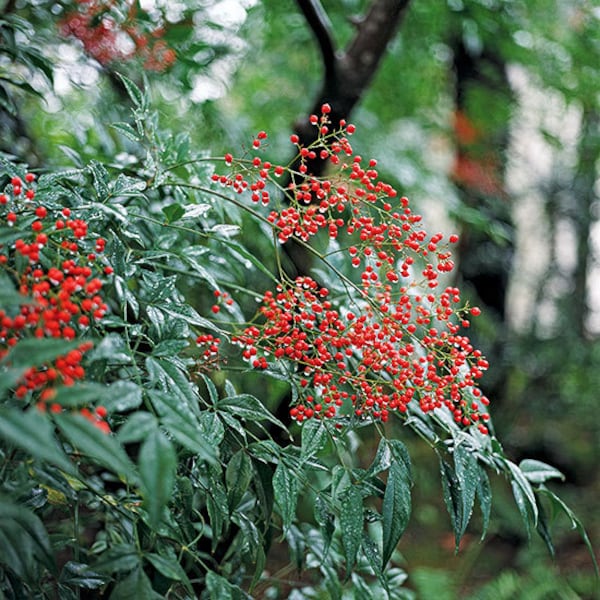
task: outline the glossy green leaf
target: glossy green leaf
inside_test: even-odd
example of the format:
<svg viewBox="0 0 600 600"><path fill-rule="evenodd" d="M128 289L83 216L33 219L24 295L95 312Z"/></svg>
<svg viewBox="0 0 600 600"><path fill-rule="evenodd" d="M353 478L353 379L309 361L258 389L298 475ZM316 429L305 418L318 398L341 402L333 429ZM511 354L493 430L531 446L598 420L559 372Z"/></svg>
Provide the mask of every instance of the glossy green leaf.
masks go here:
<svg viewBox="0 0 600 600"><path fill-rule="evenodd" d="M285 533L285 537L289 550L289 559L291 564L295 566L296 570L300 573L304 567L306 548L306 539L302 531L295 524L291 524Z"/></svg>
<svg viewBox="0 0 600 600"><path fill-rule="evenodd" d="M405 462L395 461L390 466L383 502L382 513L383 544L382 555L382 564L386 564L389 560L408 524L411 512L410 473Z"/></svg>
<svg viewBox="0 0 600 600"><path fill-rule="evenodd" d="M198 418L198 425L203 433L205 439L209 440L214 448L217 448L223 440L225 433L223 424L216 413L209 411L202 411Z"/></svg>
<svg viewBox="0 0 600 600"><path fill-rule="evenodd" d="M183 582L190 593L192 591L191 584L188 577L179 562L173 557L169 557L155 553L145 553L144 558L151 563L153 567L165 577L170 579Z"/></svg>
<svg viewBox="0 0 600 600"><path fill-rule="evenodd" d="M479 478L477 486L476 493L481 511L482 515L482 534L481 539L483 540L487 532L490 520L492 500L492 492L488 476L483 467L478 464L478 468Z"/></svg>
<svg viewBox="0 0 600 600"><path fill-rule="evenodd" d="M351 579L355 596L365 600L377 600L373 592L366 582L365 579L355 572L351 573Z"/></svg>
<svg viewBox="0 0 600 600"><path fill-rule="evenodd" d="M55 421L61 431L73 446L75 451L85 456L118 475L124 476L128 481L133 482L137 481L137 474L134 466L116 438L109 434L104 433L87 419L79 415L59 414L54 416Z"/></svg>
<svg viewBox="0 0 600 600"><path fill-rule="evenodd" d="M340 497L340 513L339 515L342 544L346 561L346 573L348 577L354 569L363 534L363 527L364 513L362 493L358 486L350 485Z"/></svg>
<svg viewBox="0 0 600 600"><path fill-rule="evenodd" d="M130 600L134 599L145 600L157 600L164 597L153 590L152 585L148 577L141 568L137 567L125 579L117 584L110 596L108 600Z"/></svg>
<svg viewBox="0 0 600 600"><path fill-rule="evenodd" d="M593 546L592 545L589 537L582 523L572 510L560 497L543 485L539 489L539 493L550 499L551 502L554 509L565 514L569 520L571 527L577 531L581 537L587 549L593 563L595 572L597 577L600 577L600 571Z"/></svg>
<svg viewBox="0 0 600 600"><path fill-rule="evenodd" d="M226 333L221 329L212 321L203 317L190 305L181 303L160 303L155 306L171 317L182 320L189 324L202 327L208 329L226 337Z"/></svg>
<svg viewBox="0 0 600 600"><path fill-rule="evenodd" d="M389 569L384 570L383 566L381 553L378 545L367 533L363 533L362 548L368 564L389 596L391 595L386 576Z"/></svg>
<svg viewBox="0 0 600 600"><path fill-rule="evenodd" d="M113 546L103 553L97 562L92 565L92 568L97 571L109 574L118 573L125 573L136 569L140 564L140 556L136 547L132 544L121 543Z"/></svg>
<svg viewBox="0 0 600 600"><path fill-rule="evenodd" d="M117 437L120 443L124 444L136 442L140 442L147 438L150 433L158 427L158 422L155 416L151 413L139 411L131 414L117 432Z"/></svg>
<svg viewBox="0 0 600 600"><path fill-rule="evenodd" d="M392 458L390 447L387 438L381 438L374 458L367 472L368 476L376 475L386 470L390 467Z"/></svg>
<svg viewBox="0 0 600 600"><path fill-rule="evenodd" d="M316 420L310 420L303 424L301 432L301 457L304 459L311 457L319 453L326 443L328 438L328 432L323 422Z"/></svg>
<svg viewBox="0 0 600 600"><path fill-rule="evenodd" d="M227 493L222 480L222 474L219 467L210 466L208 473L208 487L206 500L210 523L213 532L212 549L214 550L219 542L223 531L228 527L230 515Z"/></svg>
<svg viewBox="0 0 600 600"><path fill-rule="evenodd" d="M81 344L81 340L73 341L51 338L27 338L19 341L10 351L2 361L9 364L13 367L23 367L28 368L32 366L40 366L61 356L76 348Z"/></svg>
<svg viewBox="0 0 600 600"><path fill-rule="evenodd" d="M143 401L142 394L143 389L138 384L131 381L121 380L113 383L105 388L104 393L99 400L102 405L107 409L109 413L116 412L126 412L131 411L140 407Z"/></svg>
<svg viewBox="0 0 600 600"><path fill-rule="evenodd" d="M180 404L180 410L194 413L198 413L198 400L199 398L196 387L192 384L188 375L174 359L147 357L146 363L154 379L160 382L165 391L170 392L175 396L185 401Z"/></svg>
<svg viewBox="0 0 600 600"><path fill-rule="evenodd" d="M142 141L138 133L132 126L127 123L123 122L116 122L111 124L111 127L115 129L120 133L129 139L130 141L137 142Z"/></svg>
<svg viewBox="0 0 600 600"><path fill-rule="evenodd" d="M40 518L29 510L11 501L7 498L0 498L0 564L4 563L21 577L28 579L34 576L36 563L40 563L52 573L56 575L56 565L48 534Z"/></svg>
<svg viewBox="0 0 600 600"><path fill-rule="evenodd" d="M249 261L252 265L256 267L265 275L270 279L276 282L277 281L273 274L273 272L260 261L254 254L244 247L237 241L228 239L224 237L219 238L219 243L226 245L239 255L244 259Z"/></svg>
<svg viewBox="0 0 600 600"><path fill-rule="evenodd" d="M286 431L288 430L283 423L278 419L255 397L249 394L241 394L219 400L217 406L218 411L226 411L235 416L250 421L259 421L266 420L271 422Z"/></svg>
<svg viewBox="0 0 600 600"><path fill-rule="evenodd" d="M238 596L235 592L240 589L232 585L228 580L212 571L208 571L206 575L206 587L210 595L210 600L235 600Z"/></svg>
<svg viewBox="0 0 600 600"><path fill-rule="evenodd" d="M69 561L64 565L59 579L60 583L67 585L80 587L86 589L97 589L110 581L110 576L98 572L91 568L88 564Z"/></svg>
<svg viewBox="0 0 600 600"><path fill-rule="evenodd" d="M454 461L455 467L456 485L455 489L457 501L457 515L455 533L456 550L465 532L471 517L476 493L480 480L479 471L477 461L472 451L462 444L456 444L454 450Z"/></svg>
<svg viewBox="0 0 600 600"><path fill-rule="evenodd" d="M518 466L505 458L504 462L509 470L511 478L511 485L516 504L523 520L528 536L530 531L530 523L535 527L537 526L538 512L534 491L524 474Z"/></svg>
<svg viewBox="0 0 600 600"><path fill-rule="evenodd" d="M105 201L110 196L110 192L108 183L110 180L110 176L104 165L98 161L92 160L89 164L87 168L91 173L93 177L93 182L94 190L97 195L97 200L101 202Z"/></svg>
<svg viewBox="0 0 600 600"><path fill-rule="evenodd" d="M527 480L532 483L543 483L550 479L557 479L564 480L565 476L557 469L541 461L530 459L524 459L519 464L519 468L522 472Z"/></svg>
<svg viewBox="0 0 600 600"><path fill-rule="evenodd" d="M185 420L179 415L171 415L161 418L161 423L177 442L200 459L215 464L217 463L218 453L218 447L212 439L205 435L203 431L196 421L190 422Z"/></svg>
<svg viewBox="0 0 600 600"><path fill-rule="evenodd" d="M248 488L253 477L253 473L251 461L247 454L244 450L238 450L229 461L226 468L226 483L230 510L233 511L240 503L244 494Z"/></svg>
<svg viewBox="0 0 600 600"><path fill-rule="evenodd" d="M265 528L270 525L274 501L274 495L272 483L273 470L272 467L253 457L252 458L252 465L254 473L253 484L257 497L261 516L265 524Z"/></svg>
<svg viewBox="0 0 600 600"><path fill-rule="evenodd" d="M176 203L162 207L162 211L165 216L166 223L169 224L179 220L185 214L185 210L180 204Z"/></svg>
<svg viewBox="0 0 600 600"><path fill-rule="evenodd" d="M298 499L299 489L299 485L298 474L287 466L282 460L277 465L273 478L273 484L274 498L282 518L284 532L289 528L294 518Z"/></svg>
<svg viewBox="0 0 600 600"><path fill-rule="evenodd" d="M125 88L128 95L137 109L145 110L148 105L148 99L145 94L131 79L120 73L115 74L120 80Z"/></svg>
<svg viewBox="0 0 600 600"><path fill-rule="evenodd" d="M174 485L177 465L177 458L172 444L162 432L154 429L140 448L138 462L144 500L144 505L148 513L151 525L156 528L161 520L163 510L171 498Z"/></svg>
<svg viewBox="0 0 600 600"><path fill-rule="evenodd" d="M21 449L28 454L40 460L45 461L58 467L70 475L77 475L77 470L60 445L55 435L54 428L47 415L42 414L35 410L24 412L19 409L1 408L0 413L0 436L6 441Z"/></svg>
<svg viewBox="0 0 600 600"><path fill-rule="evenodd" d="M325 498L325 494L317 494L314 503L314 513L315 519L321 531L324 541L323 555L326 556L328 552L335 530L335 516L330 506Z"/></svg>

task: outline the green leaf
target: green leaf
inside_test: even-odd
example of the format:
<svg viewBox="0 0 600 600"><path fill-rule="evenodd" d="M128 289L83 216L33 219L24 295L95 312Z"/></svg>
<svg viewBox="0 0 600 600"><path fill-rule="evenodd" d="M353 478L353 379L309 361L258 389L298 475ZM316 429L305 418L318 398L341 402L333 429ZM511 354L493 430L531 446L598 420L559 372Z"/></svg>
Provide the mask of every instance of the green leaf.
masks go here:
<svg viewBox="0 0 600 600"><path fill-rule="evenodd" d="M191 584L184 570L178 561L174 558L155 553L148 553L143 556L147 560L153 565L153 567L165 577L172 580L183 582L190 593L192 592Z"/></svg>
<svg viewBox="0 0 600 600"><path fill-rule="evenodd" d="M410 488L411 482L410 473L405 462L395 460L390 467L383 501L382 514L383 543L382 558L382 564L385 565L389 560L408 524L411 511L411 497Z"/></svg>
<svg viewBox="0 0 600 600"><path fill-rule="evenodd" d="M354 571L351 575L353 589L355 593L355 597L359 597L363 600L376 600L372 590L368 586L364 578L357 574Z"/></svg>
<svg viewBox="0 0 600 600"><path fill-rule="evenodd" d="M97 589L110 581L110 577L99 573L95 571L87 564L69 561L64 566L59 579L59 582L65 585L75 586L86 589Z"/></svg>
<svg viewBox="0 0 600 600"><path fill-rule="evenodd" d="M108 198L110 194L108 182L110 181L110 176L104 165L96 161L91 161L87 168L92 174L94 182L94 190L96 193L100 202L104 201Z"/></svg>
<svg viewBox="0 0 600 600"><path fill-rule="evenodd" d="M121 197L126 196L143 196L142 192L146 189L147 185L145 181L120 173L112 185L111 190L112 195Z"/></svg>
<svg viewBox="0 0 600 600"><path fill-rule="evenodd" d="M165 216L166 222L168 224L172 223L182 218L185 214L185 210L179 203L175 203L162 207L162 211Z"/></svg>
<svg viewBox="0 0 600 600"><path fill-rule="evenodd" d="M127 123L123 122L115 122L110 126L118 131L130 140L134 142L139 142L141 139L136 130Z"/></svg>
<svg viewBox="0 0 600 600"><path fill-rule="evenodd" d="M161 431L155 429L143 444L140 450L138 462L145 507L148 512L150 523L156 529L160 523L163 510L169 501L171 497L175 481L177 462L175 451L171 443Z"/></svg>
<svg viewBox="0 0 600 600"><path fill-rule="evenodd" d="M253 482L257 497L259 509L266 528L270 527L274 500L274 494L272 484L273 471L270 465L265 464L259 460L253 457L252 464L255 475Z"/></svg>
<svg viewBox="0 0 600 600"><path fill-rule="evenodd" d="M134 570L122 581L116 585L108 600L131 600L135 599L144 600L157 600L163 598L163 596L154 591L151 583L148 577L140 567Z"/></svg>
<svg viewBox="0 0 600 600"><path fill-rule="evenodd" d="M355 485L350 485L341 496L340 519L340 524L342 544L346 561L346 575L349 576L353 570L355 565L358 552L360 548L363 532L363 520L364 516L363 501L362 495L360 489Z"/></svg>
<svg viewBox="0 0 600 600"><path fill-rule="evenodd" d="M107 386L91 382L82 382L69 386L60 386L57 391L54 401L64 407L72 408L82 406L86 406L97 403L107 389Z"/></svg>
<svg viewBox="0 0 600 600"><path fill-rule="evenodd" d="M315 498L314 507L314 513L315 519L321 531L324 541L323 557L327 555L333 536L335 529L335 516L325 499L323 494L317 494Z"/></svg>
<svg viewBox="0 0 600 600"><path fill-rule="evenodd" d="M530 535L530 522L537 528L538 510L534 492L529 482L519 467L509 460L505 459L503 461L509 470L511 478L511 485L514 497L519 511L523 520L528 536Z"/></svg>
<svg viewBox="0 0 600 600"><path fill-rule="evenodd" d="M121 380L109 385L104 385L92 382L77 383L72 386L62 386L58 388L55 400L61 406L72 407L92 405L103 405L109 413L130 411L139 407L142 402L142 388L132 381Z"/></svg>
<svg viewBox="0 0 600 600"><path fill-rule="evenodd" d="M54 360L58 357L66 354L71 350L76 348L81 345L81 340L73 341L51 338L28 338L21 340L11 349L2 362L9 364L13 367L21 367L28 368L32 366L40 366L46 363Z"/></svg>
<svg viewBox="0 0 600 600"><path fill-rule="evenodd" d="M488 476L482 466L478 464L479 478L476 492L482 515L482 533L481 540L483 540L486 534L489 525L492 501L492 492Z"/></svg>
<svg viewBox="0 0 600 600"><path fill-rule="evenodd" d="M53 417L59 428L76 450L111 471L126 478L130 483L138 480L134 466L118 441L112 435L106 434L85 418L79 415L58 414Z"/></svg>
<svg viewBox="0 0 600 600"><path fill-rule="evenodd" d="M56 575L56 565L49 538L42 521L32 512L14 503L8 499L0 498L0 562L5 564L21 577L29 579L35 574L35 565L38 561L52 573Z"/></svg>
<svg viewBox="0 0 600 600"><path fill-rule="evenodd" d="M212 546L213 552L219 542L221 535L228 525L230 517L227 494L224 486L222 482L222 475L220 469L210 466L208 473L208 481L209 485L206 500L210 523L213 535L212 540Z"/></svg>
<svg viewBox="0 0 600 600"><path fill-rule="evenodd" d="M284 533L288 530L294 518L298 499L299 489L299 480L296 472L287 467L283 461L280 461L277 466L273 478L273 488L275 501L279 508L283 523L283 527Z"/></svg>
<svg viewBox="0 0 600 600"><path fill-rule="evenodd" d="M198 414L198 404L199 396L196 388L191 382L187 373L176 361L166 358L159 358L147 357L146 364L151 374L153 379L158 381L167 392L171 392L176 397L184 401L180 403L181 411L189 412L193 414Z"/></svg>
<svg viewBox="0 0 600 600"><path fill-rule="evenodd" d="M121 81L127 93L132 101L134 105L137 109L145 110L148 106L148 99L147 97L134 82L124 75L117 72L117 76Z"/></svg>
<svg viewBox="0 0 600 600"><path fill-rule="evenodd" d="M374 476L386 470L390 467L392 458L391 453L390 446L386 438L381 438L374 458L372 463L367 471L367 476Z"/></svg>
<svg viewBox="0 0 600 600"><path fill-rule="evenodd" d="M541 502L538 505L539 514L538 515L537 532L543 540L551 555L553 558L555 555L555 550L549 526L548 517Z"/></svg>
<svg viewBox="0 0 600 600"><path fill-rule="evenodd" d="M519 468L523 473L528 481L532 483L544 483L549 479L556 478L564 481L565 477L560 471L550 465L540 461L531 459L524 459L519 464Z"/></svg>
<svg viewBox="0 0 600 600"><path fill-rule="evenodd" d="M218 333L223 336L227 336L225 332L219 328L211 321L199 315L199 314L194 308L187 304L170 302L172 303L166 303L156 304L155 306L171 317L182 320L189 324L202 327Z"/></svg>
<svg viewBox="0 0 600 600"><path fill-rule="evenodd" d="M398 439L389 439L387 440L393 459L401 463L406 471L409 483L412 483L412 470L410 456L406 445Z"/></svg>
<svg viewBox="0 0 600 600"><path fill-rule="evenodd" d="M460 515L458 514L460 503L458 496L458 482L453 468L440 457L440 468L442 488L444 502L449 513L452 526L455 535L458 530L460 521Z"/></svg>
<svg viewBox="0 0 600 600"><path fill-rule="evenodd" d="M365 533L363 533L362 544L363 551L369 565L381 583L389 594L389 590L387 590L387 583L385 578L383 575L383 566L381 554L377 544Z"/></svg>
<svg viewBox="0 0 600 600"><path fill-rule="evenodd" d="M0 412L0 437L19 448L31 456L54 465L74 476L79 473L59 444L55 435L53 425L47 416L35 410L23 412L19 409L3 408Z"/></svg>
<svg viewBox="0 0 600 600"><path fill-rule="evenodd" d="M218 241L223 244L227 245L243 258L249 261L271 280L278 282L272 271L261 262L258 259L255 255L241 245L239 242L222 237Z"/></svg>
<svg viewBox="0 0 600 600"><path fill-rule="evenodd" d="M213 406L217 405L219 399L217 390L214 384L211 379L207 375L201 374L203 380L209 395L210 402Z"/></svg>
<svg viewBox="0 0 600 600"><path fill-rule="evenodd" d="M296 525L292 524L284 535L289 549L289 562L294 565L299 574L303 570L306 547L306 540L304 534Z"/></svg>
<svg viewBox="0 0 600 600"><path fill-rule="evenodd" d="M301 432L301 459L307 459L319 453L327 441L328 433L326 428L323 422L316 420L310 420L303 424Z"/></svg>
<svg viewBox="0 0 600 600"><path fill-rule="evenodd" d="M457 513L457 519L455 533L456 550L457 550L461 539L465 532L471 517L476 493L480 479L477 461L472 451L461 444L456 444L454 450L454 457L456 481Z"/></svg>
<svg viewBox="0 0 600 600"><path fill-rule="evenodd" d="M204 437L212 443L213 448L216 448L220 445L224 438L225 433L223 424L216 413L209 411L202 411L198 418L198 424L203 433Z"/></svg>
<svg viewBox="0 0 600 600"><path fill-rule="evenodd" d="M231 584L228 580L212 571L208 571L206 575L206 587L210 595L210 600L234 600L239 597L241 593L241 589Z"/></svg>
<svg viewBox="0 0 600 600"><path fill-rule="evenodd" d="M545 496L550 499L554 508L564 513L570 521L572 528L577 530L585 544L591 557L596 575L598 578L600 576L600 572L594 549L587 533L581 522L575 514L563 500L545 486L541 485L538 491Z"/></svg>
<svg viewBox="0 0 600 600"><path fill-rule="evenodd" d="M119 380L104 388L104 392L99 402L107 409L109 413L118 412L127 412L139 408L143 402L142 393L143 388L132 381Z"/></svg>
<svg viewBox="0 0 600 600"><path fill-rule="evenodd" d="M218 446L209 438L205 434L195 419L191 422L185 420L179 415L173 414L166 417L161 418L161 423L177 442L200 459L216 465L218 456Z"/></svg>
<svg viewBox="0 0 600 600"><path fill-rule="evenodd" d="M225 479L228 492L228 500L230 511L236 509L240 503L244 494L248 488L252 479L253 473L251 460L243 449L235 453L229 461L226 468L226 475Z"/></svg>
<svg viewBox="0 0 600 600"><path fill-rule="evenodd" d="M249 394L241 394L236 396L232 396L219 400L217 404L217 410L226 411L235 416L251 421L255 421L268 420L286 431L288 430L281 421L272 415L257 398Z"/></svg>
<svg viewBox="0 0 600 600"><path fill-rule="evenodd" d="M103 553L99 561L92 565L95 570L109 574L128 572L140 566L140 557L137 550L133 544L123 544L112 545L107 551Z"/></svg>
<svg viewBox="0 0 600 600"><path fill-rule="evenodd" d="M129 416L124 424L120 428L117 433L117 437L120 443L125 444L129 443L140 442L148 437L151 432L157 428L158 422L155 416L151 413L139 411Z"/></svg>

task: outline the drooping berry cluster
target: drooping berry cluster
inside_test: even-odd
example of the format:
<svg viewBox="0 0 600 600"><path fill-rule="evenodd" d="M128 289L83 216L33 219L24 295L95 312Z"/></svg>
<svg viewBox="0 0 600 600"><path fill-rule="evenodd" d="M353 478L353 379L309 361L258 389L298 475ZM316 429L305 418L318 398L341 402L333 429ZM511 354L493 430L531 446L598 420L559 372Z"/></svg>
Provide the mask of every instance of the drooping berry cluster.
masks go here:
<svg viewBox="0 0 600 600"><path fill-rule="evenodd" d="M350 410L358 417L369 416L386 421L391 411L406 412L408 404L417 402L423 413L442 408L451 411L456 422L466 426L475 425L485 434L488 401L477 385L488 364L463 331L469 327L469 316L477 316L479 309L462 307L459 289L447 285L442 292L439 277L455 268L449 247L459 240L454 234L445 241L443 234L428 235L421 225L422 217L412 212L407 198L400 198L395 188L379 179L375 160L365 161L354 153L348 137L356 129L342 121L335 130L329 122L330 107L324 104L321 116L310 117L318 132L317 142L304 148L296 135L290 140L298 149L299 166L284 192L288 202L275 207L266 215L282 244L294 237L304 242L324 230L357 271L355 278L334 271L347 291L333 299L330 289L308 277L281 282L275 292L267 291L258 312L260 319L233 339L243 347L243 356L256 368L266 369L272 361L285 360L291 367L301 393L299 403L291 408L291 416L299 421L312 417L329 418ZM224 161L233 169L231 175L216 175L213 180L240 193L249 192L252 201L271 205L279 200L269 187L280 187L279 178L289 167L275 167L258 157L236 160L228 154ZM313 177L306 166L317 157L332 164L326 177ZM265 135L262 131L252 145L257 150Z"/></svg>
<svg viewBox="0 0 600 600"><path fill-rule="evenodd" d="M102 296L102 276L112 274L112 268L99 257L105 249L105 239L89 235L87 221L73 216L71 208L51 209L37 201L34 186L35 176L29 172L24 178L13 176L5 192L0 195L0 225L6 229L4 239L10 239L7 228L14 229L13 242L0 244L0 266L23 299L16 312L0 307L0 358L5 358L11 349L25 338L50 338L76 340L105 315L107 306ZM43 410L49 402L50 410L59 411L62 407L51 404L57 385L71 385L84 377L83 356L93 345L83 341L79 346L52 361L28 368L15 387L15 397L30 398ZM100 409L94 412L85 409L82 413L104 430L108 427L103 418L104 411Z"/></svg>
<svg viewBox="0 0 600 600"><path fill-rule="evenodd" d="M82 0L78 2L79 9L67 13L61 23L61 33L65 36L72 36L80 40L86 53L103 65L118 61L130 60L134 58L142 59L144 69L161 72L169 68L176 61L176 53L163 38L164 30L160 27L144 32L140 26L149 19L140 19L138 15L138 2L123 2L95 0Z"/></svg>

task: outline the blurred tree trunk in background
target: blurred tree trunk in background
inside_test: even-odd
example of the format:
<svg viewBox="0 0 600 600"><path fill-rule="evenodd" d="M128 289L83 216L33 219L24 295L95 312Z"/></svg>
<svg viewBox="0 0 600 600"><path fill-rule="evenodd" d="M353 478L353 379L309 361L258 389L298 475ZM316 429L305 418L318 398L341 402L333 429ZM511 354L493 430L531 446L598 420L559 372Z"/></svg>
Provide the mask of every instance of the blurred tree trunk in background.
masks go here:
<svg viewBox="0 0 600 600"><path fill-rule="evenodd" d="M481 305L489 323L486 332L477 330L484 348L494 367L492 377L486 376L486 392L496 403L502 398L506 367L503 359L508 331L506 304L514 250L514 230L511 201L505 189L504 177L511 116L514 103L503 58L492 48L470 47L461 36L452 43L455 99L454 128L456 147L452 176L459 193L460 206L455 212L461 229L459 276L471 291L473 303Z"/></svg>
<svg viewBox="0 0 600 600"><path fill-rule="evenodd" d="M596 164L600 155L600 115L593 107L585 106L582 113L580 140L578 151L577 169L573 183L573 197L575 202L574 211L572 217L576 232L577 244L576 260L573 290L569 301L565 303L566 307L572 311L571 320L579 337L584 338L588 336L587 321L589 316L588 293L588 287L594 283L589 281L592 258L591 233L595 221L593 213L593 205L597 198L595 187L597 180Z"/></svg>
<svg viewBox="0 0 600 600"><path fill-rule="evenodd" d="M321 115L321 106L327 102L331 107L329 118L333 128L338 127L340 121L349 119L355 107L369 87L387 50L388 45L395 35L407 11L411 0L373 0L362 16L351 19L355 29L355 34L343 50L338 50L331 23L319 0L295 0L313 34L319 48L323 71L320 88L309 112L296 121L294 128L301 146L308 147L317 141L320 131L309 119L311 114ZM284 247L291 264L286 266L291 276L308 275L311 267L311 258L306 249L292 238ZM313 159L305 160L308 175L322 176L329 162L318 155ZM297 172L300 164L300 158L291 167ZM285 187L293 182L287 181ZM294 181L294 186L301 181Z"/></svg>

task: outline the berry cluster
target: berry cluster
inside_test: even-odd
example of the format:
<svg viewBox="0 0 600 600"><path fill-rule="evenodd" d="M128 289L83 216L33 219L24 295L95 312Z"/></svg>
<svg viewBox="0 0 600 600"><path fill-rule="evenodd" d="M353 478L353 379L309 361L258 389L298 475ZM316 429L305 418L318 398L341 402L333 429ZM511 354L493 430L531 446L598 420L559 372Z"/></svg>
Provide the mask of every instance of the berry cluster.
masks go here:
<svg viewBox="0 0 600 600"><path fill-rule="evenodd" d="M23 298L16 312L0 309L0 358L5 358L10 349L26 338L51 338L75 340L103 318L108 308L101 294L103 284L100 277L112 274L112 268L98 258L105 248L105 239L97 237L91 240L86 221L73 217L70 208L54 209L37 202L33 174L29 173L23 178L13 176L5 193L0 194L0 222L7 228L14 228L14 244L0 244L0 266ZM39 407L45 410L47 403L52 411L62 410L60 406L51 403L58 385L72 385L84 377L83 356L93 346L88 342L83 342L76 348L50 362L29 368L22 376L15 389L15 397L37 399ZM108 426L103 419L104 411L98 408L94 413L86 409L81 412L105 431Z"/></svg>
<svg viewBox="0 0 600 600"><path fill-rule="evenodd" d="M328 120L329 105L322 106L322 115L310 117L320 136L311 147L302 147L296 135L290 141L298 148L299 169L289 175L292 182L284 191L289 203L272 210L267 217L282 244L294 237L304 242L324 230L356 270L354 279L336 271L346 291L334 300L331 291L307 276L281 283L275 292L266 291L259 309L260 325L252 324L233 339L243 347L243 355L255 368L266 369L271 361L284 360L291 365L300 393L299 403L291 408L291 416L299 421L312 417L329 418L350 410L357 416L387 420L391 411L405 412L409 403L417 401L423 413L442 408L450 410L456 421L464 426L475 425L486 434L488 400L481 392L477 383L489 365L478 350L474 349L464 331L480 310L462 306L458 288L440 285L439 277L454 269L449 247L459 240L454 234L445 240L443 234L428 235L421 226L422 216L413 213L406 198L401 198L392 186L380 180L374 159L366 162L354 153L348 137L356 129L342 121L334 130ZM232 175L215 175L214 180L241 193L249 191L252 201L270 205L276 196L268 190L289 167L274 167L257 157L237 161L229 154L224 160L232 169ZM333 165L327 177L313 177L305 166L317 157ZM257 150L265 133L252 144Z"/></svg>
<svg viewBox="0 0 600 600"><path fill-rule="evenodd" d="M163 38L164 31L161 27L147 32L140 30L140 24L148 20L137 17L138 2L124 2L124 6L117 6L117 1L79 0L79 9L68 13L61 22L61 33L65 36L73 36L81 41L87 54L103 65L118 61L129 60L135 57L141 59L146 70L162 72L170 67L176 61L176 53ZM125 13L125 18L118 18Z"/></svg>

